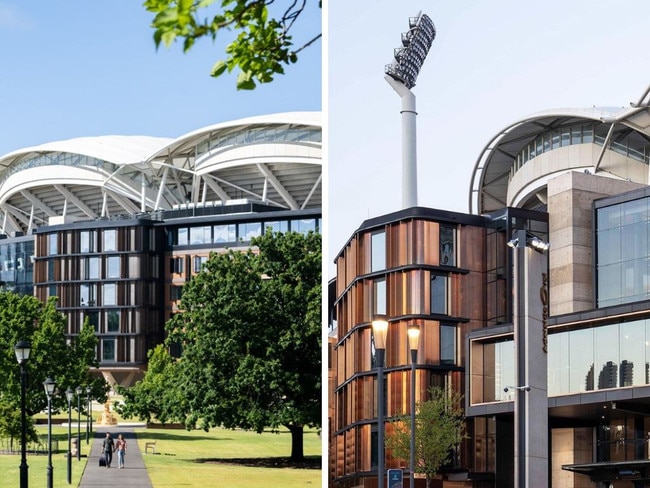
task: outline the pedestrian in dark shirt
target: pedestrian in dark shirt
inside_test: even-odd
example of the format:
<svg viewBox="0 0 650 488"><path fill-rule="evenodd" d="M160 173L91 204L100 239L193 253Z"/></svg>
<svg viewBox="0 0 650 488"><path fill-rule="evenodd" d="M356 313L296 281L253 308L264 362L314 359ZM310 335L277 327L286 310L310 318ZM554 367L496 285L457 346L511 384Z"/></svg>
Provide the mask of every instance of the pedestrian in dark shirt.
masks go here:
<svg viewBox="0 0 650 488"><path fill-rule="evenodd" d="M104 440L103 441L102 453L105 457L106 464L106 468L110 468L112 460L113 453L115 449L114 444L113 438L111 436L110 432L107 432Z"/></svg>

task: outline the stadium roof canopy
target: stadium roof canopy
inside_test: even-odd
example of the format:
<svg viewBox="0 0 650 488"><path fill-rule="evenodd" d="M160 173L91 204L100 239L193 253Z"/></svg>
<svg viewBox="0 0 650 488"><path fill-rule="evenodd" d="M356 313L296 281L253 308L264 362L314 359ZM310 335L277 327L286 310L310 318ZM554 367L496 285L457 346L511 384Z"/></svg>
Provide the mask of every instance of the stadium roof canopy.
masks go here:
<svg viewBox="0 0 650 488"><path fill-rule="evenodd" d="M471 213L483 214L509 206L533 208L543 203L546 183L550 177L569 171L581 171L648 184L647 164L650 159L650 115L646 92L640 101L629 108L598 108L576 109L571 108L547 110L520 119L499 131L482 150L475 165L470 182L469 209ZM565 155L542 164L542 158L537 157L560 147L580 144L591 144L589 158L583 153L578 157L566 150ZM645 171L629 171L629 164L624 161L609 162L614 152L629 160L646 164ZM516 173L526 165L527 179L517 178ZM538 165L534 171L525 164L534 159ZM537 172L533 179L532 172ZM513 188L518 183L520 187Z"/></svg>
<svg viewBox="0 0 650 488"><path fill-rule="evenodd" d="M322 140L321 117L319 112L295 112L254 117L207 126L174 139L142 136L113 136L83 137L20 149L0 157L0 232L7 234L30 231L49 222L51 217L64 217L79 220L172 209L182 205L212 202L217 204L240 199L264 202L282 209L320 208L322 204L322 167L321 158Z"/></svg>

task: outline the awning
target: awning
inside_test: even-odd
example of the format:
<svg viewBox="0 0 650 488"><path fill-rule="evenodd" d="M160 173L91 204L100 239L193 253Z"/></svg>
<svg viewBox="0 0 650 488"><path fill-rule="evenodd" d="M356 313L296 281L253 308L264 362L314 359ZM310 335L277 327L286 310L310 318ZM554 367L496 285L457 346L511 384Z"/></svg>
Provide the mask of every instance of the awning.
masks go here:
<svg viewBox="0 0 650 488"><path fill-rule="evenodd" d="M562 469L589 476L592 481L607 481L625 479L627 480L650 481L650 460L636 460L634 461L608 462L581 464L562 465Z"/></svg>

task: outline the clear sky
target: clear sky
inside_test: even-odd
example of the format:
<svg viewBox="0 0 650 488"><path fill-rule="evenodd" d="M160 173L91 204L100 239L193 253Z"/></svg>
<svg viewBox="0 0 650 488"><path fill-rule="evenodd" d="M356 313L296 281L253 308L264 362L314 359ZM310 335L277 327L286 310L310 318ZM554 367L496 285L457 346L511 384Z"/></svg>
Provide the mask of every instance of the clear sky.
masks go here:
<svg viewBox="0 0 650 488"><path fill-rule="evenodd" d="M400 100L383 78L384 66L392 60L393 49L400 44L400 34L408 29L408 19L421 11L431 17L438 33L413 90L417 98L418 172L418 203L422 206L469 213L469 186L472 170L482 149L500 130L524 116L546 109L568 107L629 107L630 101L637 101L650 83L650 64L645 53L650 43L650 3L645 0L598 1L588 0L525 2L519 0L463 1L357 0L353 2L332 1L329 6L328 74L329 160L328 246L329 278L334 276L333 258L365 219L402 209Z"/></svg>
<svg viewBox="0 0 650 488"><path fill-rule="evenodd" d="M300 54L298 63L289 67L271 84L259 85L255 91L236 91L236 73L215 79L209 76L212 65L219 59L230 33L219 36L215 45L211 39L200 40L187 54L183 54L180 42L168 49L162 46L156 51L150 26L153 16L142 7L143 0L96 1L92 0L0 0L0 155L28 146L83 136L110 135L141 135L175 137L207 125L250 116L289 111L322 110L321 84L322 42L318 41ZM307 13L297 24L294 40L305 41L321 31L321 11L315 2L311 2Z"/></svg>

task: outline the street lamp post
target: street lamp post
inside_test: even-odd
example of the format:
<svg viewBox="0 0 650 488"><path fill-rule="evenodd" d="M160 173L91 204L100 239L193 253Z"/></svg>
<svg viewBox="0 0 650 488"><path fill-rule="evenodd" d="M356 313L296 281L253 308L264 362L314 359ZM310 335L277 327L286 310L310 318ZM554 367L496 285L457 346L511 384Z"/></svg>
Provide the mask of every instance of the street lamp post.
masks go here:
<svg viewBox="0 0 650 488"><path fill-rule="evenodd" d="M377 488L383 488L384 484L384 377L384 363L386 339L388 324L388 320L386 315L376 315L372 321L372 326L377 364L377 392L378 444L378 477Z"/></svg>
<svg viewBox="0 0 650 488"><path fill-rule="evenodd" d="M20 476L20 488L28 488L28 467L26 459L26 408L25 401L27 376L25 366L30 356L31 346L29 342L21 340L15 346L15 355L20 366L21 382L21 453Z"/></svg>
<svg viewBox="0 0 650 488"><path fill-rule="evenodd" d="M47 476L47 488L53 488L53 477L52 454L52 450L51 407L51 401L56 387L56 383L52 378L48 377L43 383L44 388L47 396L48 410L48 453Z"/></svg>
<svg viewBox="0 0 650 488"><path fill-rule="evenodd" d="M91 396L92 390L91 386L87 386L86 389L87 398L88 412L88 419L86 435L86 442L88 445L89 439L89 433L92 433L92 400ZM88 427L89 424L89 429Z"/></svg>
<svg viewBox="0 0 650 488"><path fill-rule="evenodd" d="M71 405L74 394L74 392L69 386L65 393L68 404L68 441L67 464L67 480L68 484L71 484L71 473L72 469L71 462L72 455L71 450Z"/></svg>
<svg viewBox="0 0 650 488"><path fill-rule="evenodd" d="M78 416L77 449L77 458L79 462L81 458L80 424L81 411L80 408L80 401L83 390L81 386L78 386L75 390L77 395L78 405L77 409L78 411Z"/></svg>
<svg viewBox="0 0 650 488"><path fill-rule="evenodd" d="M415 484L415 464L416 448L415 444L416 436L416 414L415 410L416 378L416 368L420 329L419 325L415 324L410 324L408 328L409 345L411 356L411 400L410 404L411 414L410 453L410 473L411 479L410 488L414 488Z"/></svg>

